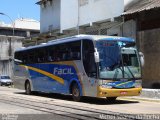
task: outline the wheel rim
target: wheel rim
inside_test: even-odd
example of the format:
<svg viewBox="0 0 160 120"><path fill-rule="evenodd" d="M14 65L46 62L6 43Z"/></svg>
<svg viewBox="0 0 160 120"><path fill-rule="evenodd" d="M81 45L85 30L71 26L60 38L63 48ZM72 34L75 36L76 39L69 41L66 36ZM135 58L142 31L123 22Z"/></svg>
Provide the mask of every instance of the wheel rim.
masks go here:
<svg viewBox="0 0 160 120"><path fill-rule="evenodd" d="M79 89L76 87L74 87L73 92L73 96L78 97L79 95Z"/></svg>

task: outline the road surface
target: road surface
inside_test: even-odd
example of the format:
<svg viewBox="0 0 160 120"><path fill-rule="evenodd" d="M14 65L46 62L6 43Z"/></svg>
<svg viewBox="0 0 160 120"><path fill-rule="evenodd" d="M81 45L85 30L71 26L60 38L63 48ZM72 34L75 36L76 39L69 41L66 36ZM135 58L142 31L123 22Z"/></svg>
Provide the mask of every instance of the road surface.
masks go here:
<svg viewBox="0 0 160 120"><path fill-rule="evenodd" d="M20 90L12 88L4 87L0 87L0 115L1 113L0 119L3 119L8 117L15 118L12 120L22 119L26 120L32 118L39 120L44 118L49 120L50 119L69 119L67 120L74 119L72 120L79 119L113 119L160 119L160 100L154 101L147 100L133 99L132 97L118 98L116 102L114 104L108 103L107 103L106 99L102 98L98 98L84 97L82 101L83 102L75 102L73 101L71 96L69 95L49 94L40 93L33 95L25 95L24 90ZM4 116L7 115L9 116ZM11 116L14 115L16 116Z"/></svg>

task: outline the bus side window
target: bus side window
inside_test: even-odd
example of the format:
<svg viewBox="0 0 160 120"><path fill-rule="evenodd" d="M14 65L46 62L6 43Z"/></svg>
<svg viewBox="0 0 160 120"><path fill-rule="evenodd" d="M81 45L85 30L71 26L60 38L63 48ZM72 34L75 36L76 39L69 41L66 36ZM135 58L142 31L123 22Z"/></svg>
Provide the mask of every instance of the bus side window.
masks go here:
<svg viewBox="0 0 160 120"><path fill-rule="evenodd" d="M23 61L23 57L23 56L21 52L16 52L14 58L15 59L21 61L22 61L22 62L16 62L15 60L15 64L19 65L20 63L21 65Z"/></svg>
<svg viewBox="0 0 160 120"><path fill-rule="evenodd" d="M27 53L27 63L31 64L34 63L35 63L35 52L34 51L36 50L29 50Z"/></svg>
<svg viewBox="0 0 160 120"><path fill-rule="evenodd" d="M69 52L69 56L70 60L80 60L81 58L81 53L80 55L81 51L81 41L77 41L75 42L71 42L69 45L70 51Z"/></svg>
<svg viewBox="0 0 160 120"><path fill-rule="evenodd" d="M39 50L37 51L38 55L37 53L37 58L36 58L39 64L40 63L46 62L47 58L48 57L47 52L45 47L41 48L36 50Z"/></svg>
<svg viewBox="0 0 160 120"><path fill-rule="evenodd" d="M62 55L61 46L60 45L56 45L54 51L54 60L57 62L62 61Z"/></svg>
<svg viewBox="0 0 160 120"><path fill-rule="evenodd" d="M55 52L54 54L55 50L55 48L52 44L52 46L49 46L47 49L47 54L48 52L47 57L47 61L49 62L53 62L55 59Z"/></svg>
<svg viewBox="0 0 160 120"><path fill-rule="evenodd" d="M80 58L80 52L72 52L72 58L76 60L79 60Z"/></svg>
<svg viewBox="0 0 160 120"><path fill-rule="evenodd" d="M96 73L97 75L96 68L96 64L94 58L94 48L93 41L89 40L83 40L83 62L84 68L86 72L86 73L88 76L89 77L96 77L97 76Z"/></svg>
<svg viewBox="0 0 160 120"><path fill-rule="evenodd" d="M28 56L27 52L23 52L23 54L21 54L22 59L21 57L22 61L22 64L27 64L28 60Z"/></svg>

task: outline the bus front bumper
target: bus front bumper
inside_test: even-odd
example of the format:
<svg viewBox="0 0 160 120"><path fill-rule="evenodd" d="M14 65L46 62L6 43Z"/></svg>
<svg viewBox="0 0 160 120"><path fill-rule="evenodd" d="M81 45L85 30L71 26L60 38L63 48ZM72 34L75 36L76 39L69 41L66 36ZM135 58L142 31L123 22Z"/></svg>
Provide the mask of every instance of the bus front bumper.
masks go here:
<svg viewBox="0 0 160 120"><path fill-rule="evenodd" d="M97 90L98 90L97 93L98 91L97 97L112 97L127 96L136 96L140 95L140 94L142 90L141 86L140 88L136 88L124 89L113 89L103 88L99 86Z"/></svg>

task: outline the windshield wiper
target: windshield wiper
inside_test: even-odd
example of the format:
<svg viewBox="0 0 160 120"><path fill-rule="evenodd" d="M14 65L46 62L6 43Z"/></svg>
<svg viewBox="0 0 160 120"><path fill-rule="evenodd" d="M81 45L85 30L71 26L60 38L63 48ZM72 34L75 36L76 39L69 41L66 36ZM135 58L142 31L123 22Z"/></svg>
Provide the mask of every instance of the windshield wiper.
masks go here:
<svg viewBox="0 0 160 120"><path fill-rule="evenodd" d="M135 77L130 69L127 65L126 63L123 64L127 66L124 67L126 67L134 79L135 79Z"/></svg>
<svg viewBox="0 0 160 120"><path fill-rule="evenodd" d="M113 69L117 69L113 77L113 79L117 79L118 73L120 72L117 70L120 69L122 71L122 74L126 74L130 80L131 79L130 75L126 71L124 71L125 70L120 68L121 67L123 67L120 63L116 66L116 68ZM133 75L133 78L135 78L134 75L132 73L129 68L128 69L131 72L131 75ZM124 78L124 75L123 78ZM128 66L127 66L128 67ZM118 68L118 69L117 68Z"/></svg>

